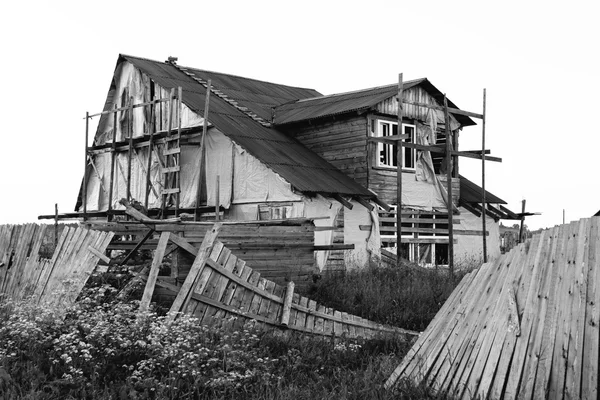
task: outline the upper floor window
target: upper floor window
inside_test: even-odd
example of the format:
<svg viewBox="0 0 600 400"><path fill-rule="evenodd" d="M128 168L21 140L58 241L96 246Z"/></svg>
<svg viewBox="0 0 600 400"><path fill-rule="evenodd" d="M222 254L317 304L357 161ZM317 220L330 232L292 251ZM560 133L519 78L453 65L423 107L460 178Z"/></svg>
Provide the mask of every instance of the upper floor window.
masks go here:
<svg viewBox="0 0 600 400"><path fill-rule="evenodd" d="M397 158L397 146L390 144L378 143L376 156L377 160L377 166L384 167L397 167L398 163ZM398 123L386 120L373 120L371 126L371 132L373 136L382 137L398 135ZM402 152L402 169L415 170L417 151L407 147L403 147ZM402 142L411 143L415 143L416 126L411 124L402 124L403 134L410 136Z"/></svg>

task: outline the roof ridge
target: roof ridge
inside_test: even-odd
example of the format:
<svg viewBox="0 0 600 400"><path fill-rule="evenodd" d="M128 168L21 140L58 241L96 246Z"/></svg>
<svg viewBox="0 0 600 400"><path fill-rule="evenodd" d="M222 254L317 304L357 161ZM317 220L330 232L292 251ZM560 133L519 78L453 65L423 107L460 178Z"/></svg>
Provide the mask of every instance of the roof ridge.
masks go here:
<svg viewBox="0 0 600 400"><path fill-rule="evenodd" d="M330 94L316 97L300 99L295 102L297 103L318 99L322 99L327 98L352 94L364 92L381 89L396 88L398 84L390 84L388 85L378 86L350 91ZM420 79L415 79L403 82L405 84L414 84L414 83L426 80L428 78L418 78Z"/></svg>
<svg viewBox="0 0 600 400"><path fill-rule="evenodd" d="M235 100L229 97L224 93L217 89L211 84L210 92L225 101L232 106L253 120L266 127L271 127L271 123L265 120L261 117L251 111L246 107L242 106ZM171 65L189 77L202 85L208 89L208 82L196 76L193 72L188 72L194 68L188 68L180 66L173 62L165 63Z"/></svg>
<svg viewBox="0 0 600 400"><path fill-rule="evenodd" d="M270 81L259 79L233 74L215 71L191 67L181 66L186 69L209 73L212 74L216 74L252 81L256 82L265 83L273 85L296 89L310 90L317 91L316 89L312 88L298 86L294 86L290 85L277 83Z"/></svg>

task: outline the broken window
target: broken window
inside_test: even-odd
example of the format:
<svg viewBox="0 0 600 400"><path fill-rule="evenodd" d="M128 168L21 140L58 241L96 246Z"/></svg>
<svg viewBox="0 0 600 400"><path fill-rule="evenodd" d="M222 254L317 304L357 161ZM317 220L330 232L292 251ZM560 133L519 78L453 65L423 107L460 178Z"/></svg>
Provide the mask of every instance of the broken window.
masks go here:
<svg viewBox="0 0 600 400"><path fill-rule="evenodd" d="M291 218L292 212L292 203L274 203L272 204L259 204L259 220L277 220Z"/></svg>
<svg viewBox="0 0 600 400"><path fill-rule="evenodd" d="M397 146L390 144L378 143L377 150L377 166L382 167L397 167L398 163L397 156ZM385 120L373 120L371 126L372 136L385 137L398 135L398 126L397 122ZM416 150L407 147L403 147L402 156L402 169L414 170L416 162ZM416 126L411 124L402 124L403 134L410 136L406 139L402 140L406 143L415 143Z"/></svg>
<svg viewBox="0 0 600 400"><path fill-rule="evenodd" d="M448 224L447 215L437 213L427 214L415 212L414 214L403 216L402 229L402 241L399 252L402 257L410 261L417 263L422 266L443 266L448 265L448 244L444 243L448 238ZM388 213L381 209L379 210L382 247L396 247L396 207L392 205L392 210Z"/></svg>

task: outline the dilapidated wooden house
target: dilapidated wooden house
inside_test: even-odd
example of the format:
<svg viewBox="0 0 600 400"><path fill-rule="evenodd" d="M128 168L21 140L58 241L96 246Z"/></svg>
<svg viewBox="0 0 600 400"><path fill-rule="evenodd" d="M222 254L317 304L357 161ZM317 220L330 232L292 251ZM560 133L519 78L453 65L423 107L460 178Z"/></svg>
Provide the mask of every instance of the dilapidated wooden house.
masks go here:
<svg viewBox="0 0 600 400"><path fill-rule="evenodd" d="M76 211L87 219L114 218L122 207L118 201L123 198L137 201L154 218L187 215L198 220L210 216L226 220L255 221L307 218L314 222L314 245L344 244L354 249L315 252L316 270L366 266L372 257L377 257L381 247L395 247L395 212L397 205L397 165L402 165L402 185L403 233L401 250L406 257L423 264L442 265L448 262L448 233L445 168L442 155L405 146L399 161L394 144L376 140L398 134L397 101L398 87L393 85L325 96L314 90L277 84L180 66L172 59L162 62L120 54L92 144L87 149L86 173ZM443 111L413 104L443 106L443 94L426 79L405 82L402 132L405 143L419 145L444 144L446 123L452 133L453 148L458 150L458 131L475 122L467 116L451 113L447 123ZM459 174L458 157L454 157L452 176L452 201L456 215L454 231L454 259L481 258L480 188ZM497 196L487 193L488 252L491 257L499 254L498 219L513 217Z"/></svg>

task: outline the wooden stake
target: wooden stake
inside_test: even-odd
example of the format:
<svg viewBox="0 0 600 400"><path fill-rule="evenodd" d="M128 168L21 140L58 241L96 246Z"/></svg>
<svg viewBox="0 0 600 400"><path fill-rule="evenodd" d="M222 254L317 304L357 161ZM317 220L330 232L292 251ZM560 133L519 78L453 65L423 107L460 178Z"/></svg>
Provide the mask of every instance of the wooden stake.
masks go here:
<svg viewBox="0 0 600 400"><path fill-rule="evenodd" d="M178 88L178 113L177 117L178 121L178 130L177 134L178 136L177 145L179 148L181 139L182 111L182 88L180 85ZM180 170L175 173L175 187L180 189L181 175L182 171L180 167ZM176 207L175 217L177 217L179 213L181 190L176 194L176 200L175 209ZM172 157L177 160L176 165L181 166L181 153L172 155Z"/></svg>
<svg viewBox="0 0 600 400"><path fill-rule="evenodd" d="M202 177L204 161L204 148L205 138L207 133L208 123L208 118L209 106L211 87L211 80L209 79L207 83L204 112L203 128L201 142L200 150L199 173L197 192L196 201L196 208L194 216L194 221L197 221L199 210L201 198L202 184Z"/></svg>
<svg viewBox="0 0 600 400"><path fill-rule="evenodd" d="M148 210L149 200L149 188L151 184L151 171L152 161L153 147L154 131L155 133L154 124L155 124L154 117L155 103L150 102L150 120L148 125L149 135L150 133L148 148L148 154L147 169L145 191L144 207Z"/></svg>
<svg viewBox="0 0 600 400"><path fill-rule="evenodd" d="M292 281L288 283L284 299L282 314L281 319L281 325L287 327L289 323L290 316L293 296L294 292L295 285Z"/></svg>
<svg viewBox="0 0 600 400"><path fill-rule="evenodd" d="M402 195L402 147L403 141L399 140L397 144L397 213L396 217L397 233L397 258L396 256L397 267L401 267L401 259L400 255L401 251L401 238L402 232L401 221L402 201L401 203ZM402 127L403 113L403 73L400 73L398 83L398 136L403 133Z"/></svg>
<svg viewBox="0 0 600 400"><path fill-rule="evenodd" d="M448 232L449 236L448 251L448 261L450 276L454 277L454 258L453 249L454 245L453 230L453 208L454 210L452 194L452 172L451 139L450 122L446 96L444 94L445 123L446 145L446 150L447 172L446 176L447 180L447 199L448 221Z"/></svg>
<svg viewBox="0 0 600 400"><path fill-rule="evenodd" d="M161 234L153 260L140 305L139 312L144 312L148 311L149 307L161 264L168 244L171 233L166 231Z"/></svg>
<svg viewBox="0 0 600 400"><path fill-rule="evenodd" d="M116 148L116 137L117 131L118 117L117 104L114 104L113 129L112 141L111 154L111 168L110 175L109 188L108 211L112 210L113 191L114 181L115 166ZM108 218L110 222L111 216L109 212Z"/></svg>
<svg viewBox="0 0 600 400"><path fill-rule="evenodd" d="M220 191L219 183L220 185L220 177L221 176L217 175L216 180L216 184L215 189L216 187L215 194L215 220L219 222L219 209L220 195L219 191Z"/></svg>
<svg viewBox="0 0 600 400"><path fill-rule="evenodd" d="M131 190L132 160L133 156L132 151L133 153L133 107L132 109L133 101L133 97L130 97L130 104L127 112L128 118L127 122L128 132L129 145L128 150L128 160L127 183L127 199L130 200L132 199Z"/></svg>
<svg viewBox="0 0 600 400"><path fill-rule="evenodd" d="M58 206L56 202L55 204L55 215L54 234L54 248L56 249L58 241Z"/></svg>
<svg viewBox="0 0 600 400"><path fill-rule="evenodd" d="M485 178L485 165L486 159L485 148L485 144L486 106L486 90L484 87L483 94L483 104L482 127L482 190L482 231L486 233L486 201ZM488 260L487 251L487 243L486 234L482 235L483 243L483 260L486 264Z"/></svg>
<svg viewBox="0 0 600 400"><path fill-rule="evenodd" d="M83 204L83 220L85 221L87 218L87 176L86 171L87 173L88 146L89 124L89 112L86 112L86 117L85 140L85 156L84 171L83 194L82 198Z"/></svg>
<svg viewBox="0 0 600 400"><path fill-rule="evenodd" d="M522 210L521 217L519 234L519 238L518 242L521 243L525 242L524 241L524 225L525 215L526 203L526 199L523 199L522 202Z"/></svg>

